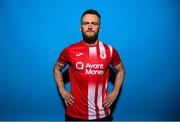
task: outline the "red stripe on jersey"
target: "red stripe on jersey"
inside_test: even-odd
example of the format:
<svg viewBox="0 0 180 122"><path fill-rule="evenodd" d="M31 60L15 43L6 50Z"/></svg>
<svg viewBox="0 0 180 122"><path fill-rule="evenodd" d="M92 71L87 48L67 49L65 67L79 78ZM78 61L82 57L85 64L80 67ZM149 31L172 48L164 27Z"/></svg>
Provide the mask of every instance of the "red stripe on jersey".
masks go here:
<svg viewBox="0 0 180 122"><path fill-rule="evenodd" d="M98 92L99 88L98 87L99 85L97 81L96 83L95 95L95 99L94 103L95 101L95 106L96 116L97 120L99 118L99 114L98 101Z"/></svg>

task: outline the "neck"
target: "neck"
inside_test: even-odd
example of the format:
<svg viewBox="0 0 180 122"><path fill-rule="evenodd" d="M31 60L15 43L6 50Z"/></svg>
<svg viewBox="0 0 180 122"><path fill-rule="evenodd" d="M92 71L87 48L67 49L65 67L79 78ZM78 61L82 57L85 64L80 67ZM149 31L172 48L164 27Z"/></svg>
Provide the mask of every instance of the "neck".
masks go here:
<svg viewBox="0 0 180 122"><path fill-rule="evenodd" d="M92 46L97 44L98 42L98 40L92 40L94 41L87 40L83 40L86 45L88 45Z"/></svg>

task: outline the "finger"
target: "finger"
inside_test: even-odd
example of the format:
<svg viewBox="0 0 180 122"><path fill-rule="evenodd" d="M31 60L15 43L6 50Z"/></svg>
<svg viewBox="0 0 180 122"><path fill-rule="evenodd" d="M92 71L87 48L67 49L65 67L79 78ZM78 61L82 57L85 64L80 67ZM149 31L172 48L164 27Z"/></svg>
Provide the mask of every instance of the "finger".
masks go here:
<svg viewBox="0 0 180 122"><path fill-rule="evenodd" d="M109 99L105 101L104 100L103 106L106 107L110 104L110 100Z"/></svg>
<svg viewBox="0 0 180 122"><path fill-rule="evenodd" d="M108 107L110 103L109 101L103 106L107 108L108 108Z"/></svg>
<svg viewBox="0 0 180 122"><path fill-rule="evenodd" d="M74 99L70 98L69 99L70 104L73 104L74 103Z"/></svg>
<svg viewBox="0 0 180 122"><path fill-rule="evenodd" d="M110 106L111 106L113 102L111 101L109 101L107 105L106 103L106 108L110 108Z"/></svg>
<svg viewBox="0 0 180 122"><path fill-rule="evenodd" d="M103 102L103 106L105 106L107 104L108 100L106 98Z"/></svg>
<svg viewBox="0 0 180 122"><path fill-rule="evenodd" d="M113 100L109 98L108 98L106 102L105 100L104 107L106 107L108 108L112 105L113 101Z"/></svg>
<svg viewBox="0 0 180 122"><path fill-rule="evenodd" d="M74 99L70 94L67 98L67 100L68 104L72 105L74 103Z"/></svg>
<svg viewBox="0 0 180 122"><path fill-rule="evenodd" d="M111 101L107 104L106 108L110 108L111 104L112 106L112 101Z"/></svg>
<svg viewBox="0 0 180 122"><path fill-rule="evenodd" d="M104 99L103 104L104 105L105 103L106 105L109 100L109 97L106 96Z"/></svg>
<svg viewBox="0 0 180 122"><path fill-rule="evenodd" d="M65 105L68 106L68 104L66 100L65 101Z"/></svg>
<svg viewBox="0 0 180 122"><path fill-rule="evenodd" d="M74 98L70 93L69 97L73 100L74 100Z"/></svg>
<svg viewBox="0 0 180 122"><path fill-rule="evenodd" d="M71 99L67 99L68 104L71 105L75 102Z"/></svg>

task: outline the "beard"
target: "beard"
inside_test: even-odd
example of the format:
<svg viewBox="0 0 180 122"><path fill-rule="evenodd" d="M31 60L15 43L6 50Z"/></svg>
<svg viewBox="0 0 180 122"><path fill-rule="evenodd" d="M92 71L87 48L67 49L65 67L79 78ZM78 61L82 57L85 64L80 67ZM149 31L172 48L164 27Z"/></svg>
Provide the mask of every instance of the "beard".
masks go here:
<svg viewBox="0 0 180 122"><path fill-rule="evenodd" d="M90 36L86 34L87 30L86 32L82 32L83 39L86 43L91 44L95 43L98 38L98 33L96 33L93 31L91 31L95 34L91 36Z"/></svg>

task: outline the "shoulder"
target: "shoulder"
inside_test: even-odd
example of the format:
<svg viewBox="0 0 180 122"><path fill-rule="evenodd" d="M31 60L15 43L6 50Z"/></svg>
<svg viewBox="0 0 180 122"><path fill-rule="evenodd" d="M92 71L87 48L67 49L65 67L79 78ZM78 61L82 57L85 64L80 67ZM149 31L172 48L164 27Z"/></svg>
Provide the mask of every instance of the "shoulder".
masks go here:
<svg viewBox="0 0 180 122"><path fill-rule="evenodd" d="M109 44L99 41L100 48L104 47L103 48L107 51L111 53L109 54L113 57L119 55L118 51L112 46Z"/></svg>
<svg viewBox="0 0 180 122"><path fill-rule="evenodd" d="M101 41L99 41L99 45L104 47L105 49L109 49L111 51L116 51L116 50L112 45L105 43Z"/></svg>
<svg viewBox="0 0 180 122"><path fill-rule="evenodd" d="M82 45L82 41L78 41L80 42L77 42L73 44L71 44L65 48L64 47L64 51L69 51L73 49L81 46Z"/></svg>
<svg viewBox="0 0 180 122"><path fill-rule="evenodd" d="M99 45L106 47L113 48L111 45L101 41L99 41Z"/></svg>
<svg viewBox="0 0 180 122"><path fill-rule="evenodd" d="M82 46L82 41L78 41L80 42L77 42L68 46L67 48L69 48L67 49L71 48L69 49L78 47Z"/></svg>

